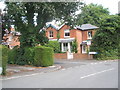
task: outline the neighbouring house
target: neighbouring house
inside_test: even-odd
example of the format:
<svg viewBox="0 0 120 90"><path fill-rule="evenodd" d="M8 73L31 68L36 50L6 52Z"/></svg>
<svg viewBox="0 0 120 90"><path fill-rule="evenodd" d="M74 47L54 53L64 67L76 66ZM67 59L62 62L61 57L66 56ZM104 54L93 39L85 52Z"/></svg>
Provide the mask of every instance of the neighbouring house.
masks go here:
<svg viewBox="0 0 120 90"><path fill-rule="evenodd" d="M94 35L96 31L97 28L98 30L98 27L90 24L84 24L80 26L78 26L74 29L71 29L71 27L67 25L63 25L60 27L55 27L54 25L50 24L46 27L48 27L46 30L46 36L48 37L49 41L54 41L58 40L59 44L60 42L61 52L67 52L67 51L71 52L72 44L72 43L76 38L77 46L77 50L79 54L87 54L87 53L89 49L91 44L92 38Z"/></svg>
<svg viewBox="0 0 120 90"><path fill-rule="evenodd" d="M14 28L11 28L11 29L10 33L6 28L5 32L6 32L3 37L2 44L7 46L11 49L12 49L16 46L20 46L20 43L19 38L21 34L21 33L14 30Z"/></svg>

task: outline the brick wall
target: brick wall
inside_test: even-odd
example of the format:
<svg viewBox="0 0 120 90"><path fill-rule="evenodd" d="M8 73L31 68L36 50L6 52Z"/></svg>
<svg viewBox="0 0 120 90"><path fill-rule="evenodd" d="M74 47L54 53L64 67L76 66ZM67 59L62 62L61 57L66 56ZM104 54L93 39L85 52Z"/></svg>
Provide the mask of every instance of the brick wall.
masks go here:
<svg viewBox="0 0 120 90"><path fill-rule="evenodd" d="M70 29L70 26L66 25L65 25L59 30L60 38L64 38L64 30L69 29Z"/></svg>
<svg viewBox="0 0 120 90"><path fill-rule="evenodd" d="M87 59L93 59L93 55L83 54L78 53L74 53L73 56L73 60L87 60L85 59L89 60ZM54 56L55 59L67 59L67 53L55 53Z"/></svg>
<svg viewBox="0 0 120 90"><path fill-rule="evenodd" d="M78 53L74 53L73 56L75 60L77 59L81 60L88 59L93 59L93 55L83 54Z"/></svg>
<svg viewBox="0 0 120 90"><path fill-rule="evenodd" d="M55 53L54 56L55 59L67 59L67 53Z"/></svg>
<svg viewBox="0 0 120 90"><path fill-rule="evenodd" d="M57 39L57 30L51 27L47 28L46 32L46 36L50 39ZM53 31L53 38L49 38L49 31Z"/></svg>

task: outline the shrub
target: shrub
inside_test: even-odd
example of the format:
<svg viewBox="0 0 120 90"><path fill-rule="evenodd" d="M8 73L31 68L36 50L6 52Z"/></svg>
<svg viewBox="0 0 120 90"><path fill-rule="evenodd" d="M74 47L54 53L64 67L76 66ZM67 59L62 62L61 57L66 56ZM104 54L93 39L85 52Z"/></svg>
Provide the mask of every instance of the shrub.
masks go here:
<svg viewBox="0 0 120 90"><path fill-rule="evenodd" d="M17 48L15 48L10 50L9 49L8 60L8 64L15 64L17 59Z"/></svg>
<svg viewBox="0 0 120 90"><path fill-rule="evenodd" d="M33 58L34 60L34 47L30 48L32 47L25 47L23 50L23 47L21 51L21 48L15 48L10 50L8 56L8 63L11 64L26 65L24 64L29 65L33 65L33 60L34 62ZM23 53L23 51L24 51L24 52Z"/></svg>
<svg viewBox="0 0 120 90"><path fill-rule="evenodd" d="M46 46L46 47L50 47L53 48L54 52L55 53L59 53L60 51L60 45L58 41L49 41L49 42Z"/></svg>
<svg viewBox="0 0 120 90"><path fill-rule="evenodd" d="M9 50L6 46L0 45L0 54L2 57L0 60L0 65L1 63L0 68L2 65L2 75L6 75L6 69L8 58L8 52Z"/></svg>
<svg viewBox="0 0 120 90"><path fill-rule="evenodd" d="M35 52L34 61L34 65L37 66L41 66L45 67L53 65L53 49L49 47L39 46L37 47L35 47Z"/></svg>
<svg viewBox="0 0 120 90"><path fill-rule="evenodd" d="M72 52L78 53L76 52L78 52L77 47L78 47L76 39L72 42Z"/></svg>
<svg viewBox="0 0 120 90"><path fill-rule="evenodd" d="M33 65L34 61L33 63L34 59L34 47L26 47L25 50L24 56L26 64L31 65Z"/></svg>

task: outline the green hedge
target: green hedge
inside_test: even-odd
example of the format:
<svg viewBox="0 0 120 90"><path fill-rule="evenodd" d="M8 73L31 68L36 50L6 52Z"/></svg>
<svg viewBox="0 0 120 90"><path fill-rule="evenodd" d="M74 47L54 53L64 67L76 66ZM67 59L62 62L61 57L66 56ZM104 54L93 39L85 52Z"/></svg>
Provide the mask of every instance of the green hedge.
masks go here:
<svg viewBox="0 0 120 90"><path fill-rule="evenodd" d="M60 43L57 41L49 41L49 43L45 46L48 47L53 48L55 54L56 53L60 53Z"/></svg>
<svg viewBox="0 0 120 90"><path fill-rule="evenodd" d="M10 50L9 49L8 60L8 64L16 64L17 54L17 48L15 48Z"/></svg>
<svg viewBox="0 0 120 90"><path fill-rule="evenodd" d="M0 67L2 67L2 75L6 75L6 69L8 58L8 52L9 50L6 46L0 45L0 56L1 54L2 58L0 58L0 65L1 63Z"/></svg>
<svg viewBox="0 0 120 90"><path fill-rule="evenodd" d="M34 65L37 66L41 66L45 67L53 65L53 49L48 47L40 46L36 47L35 48L35 52L34 61Z"/></svg>
<svg viewBox="0 0 120 90"><path fill-rule="evenodd" d="M34 62L33 58L34 60L34 47L27 47L23 48L22 49L20 48L15 48L11 50L10 49L8 56L9 54L8 63L11 64L24 65L33 65L33 60Z"/></svg>
<svg viewBox="0 0 120 90"><path fill-rule="evenodd" d="M31 47L19 48L15 48L9 51L9 56L8 63L11 64L24 65L28 65L41 66L46 66L44 67L53 65L53 49L49 47L37 46L39 47Z"/></svg>
<svg viewBox="0 0 120 90"><path fill-rule="evenodd" d="M26 64L31 65L33 65L34 61L34 54L35 56L34 51L34 47L26 47L25 50L24 56Z"/></svg>

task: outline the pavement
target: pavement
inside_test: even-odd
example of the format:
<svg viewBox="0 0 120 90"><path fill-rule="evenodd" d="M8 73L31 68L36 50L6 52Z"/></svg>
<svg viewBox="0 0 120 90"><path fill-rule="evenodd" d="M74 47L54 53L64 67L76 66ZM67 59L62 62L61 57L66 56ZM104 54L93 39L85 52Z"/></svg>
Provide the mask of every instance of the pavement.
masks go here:
<svg viewBox="0 0 120 90"><path fill-rule="evenodd" d="M45 73L55 71L61 69L61 66L59 65L55 65L47 67L35 67L27 65L23 66L17 65L8 65L7 68L7 75L6 76L0 76L1 77L2 77L2 79L10 78L15 77L22 76L20 77L27 75L37 73Z"/></svg>

